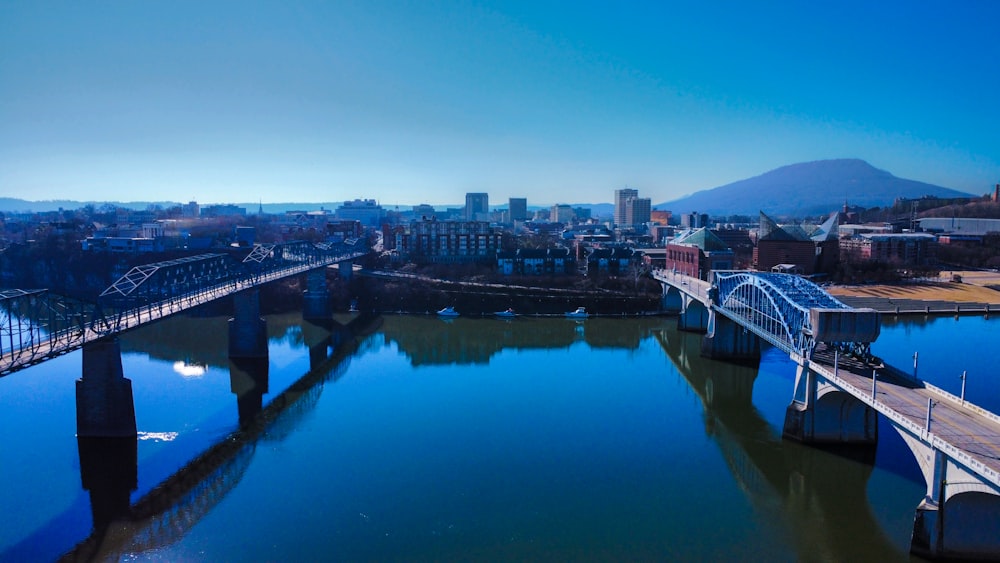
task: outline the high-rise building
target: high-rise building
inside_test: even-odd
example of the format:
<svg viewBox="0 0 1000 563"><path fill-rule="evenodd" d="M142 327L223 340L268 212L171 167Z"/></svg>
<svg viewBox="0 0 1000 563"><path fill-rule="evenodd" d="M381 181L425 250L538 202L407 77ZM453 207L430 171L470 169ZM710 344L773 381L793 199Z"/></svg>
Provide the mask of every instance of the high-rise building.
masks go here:
<svg viewBox="0 0 1000 563"><path fill-rule="evenodd" d="M550 222L567 223L571 223L574 217L574 212L572 207L567 204L557 204L550 207Z"/></svg>
<svg viewBox="0 0 1000 563"><path fill-rule="evenodd" d="M626 218L626 201L632 198L638 198L638 190L634 189L625 188L616 190L615 189L614 214L613 220L616 225L627 225Z"/></svg>
<svg viewBox="0 0 1000 563"><path fill-rule="evenodd" d="M625 225L633 226L640 225L650 222L651 216L651 198L642 198L634 197L626 200L625 205Z"/></svg>
<svg viewBox="0 0 1000 563"><path fill-rule="evenodd" d="M467 193L464 213L466 221L488 221L489 206L487 193Z"/></svg>
<svg viewBox="0 0 1000 563"><path fill-rule="evenodd" d="M524 221L528 219L527 208L527 198L509 198L510 221Z"/></svg>
<svg viewBox="0 0 1000 563"><path fill-rule="evenodd" d="M352 201L345 201L342 206L336 208L336 218L344 220L355 220L359 221L366 226L376 226L380 225L384 212L382 207L373 199L356 199Z"/></svg>
<svg viewBox="0 0 1000 563"><path fill-rule="evenodd" d="M708 222L709 219L707 214L700 214L696 212L692 212L690 213L685 213L681 215L681 225L683 228L694 229L705 227L709 227Z"/></svg>

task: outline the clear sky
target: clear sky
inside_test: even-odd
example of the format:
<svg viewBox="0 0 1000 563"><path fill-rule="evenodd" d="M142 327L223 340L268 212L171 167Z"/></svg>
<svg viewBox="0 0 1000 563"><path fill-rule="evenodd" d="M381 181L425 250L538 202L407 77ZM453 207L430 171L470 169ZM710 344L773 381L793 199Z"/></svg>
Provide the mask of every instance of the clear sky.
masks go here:
<svg viewBox="0 0 1000 563"><path fill-rule="evenodd" d="M374 197L384 205L463 203L465 192L489 192L491 204L525 196L531 204L611 202L615 188L633 187L655 204L797 162L833 158L861 158L896 175L982 195L1000 178L1000 1L925 1L543 2L325 1L82 1L2 0L0 4L0 196L33 199L312 202Z"/></svg>

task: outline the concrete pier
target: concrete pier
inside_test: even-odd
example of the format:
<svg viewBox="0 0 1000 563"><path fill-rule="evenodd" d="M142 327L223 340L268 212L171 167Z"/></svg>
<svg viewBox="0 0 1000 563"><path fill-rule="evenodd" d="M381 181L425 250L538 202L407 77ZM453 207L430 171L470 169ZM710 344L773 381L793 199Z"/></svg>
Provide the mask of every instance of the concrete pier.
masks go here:
<svg viewBox="0 0 1000 563"><path fill-rule="evenodd" d="M668 284L661 284L662 290L661 307L664 312L671 313L678 313L682 312L684 306L682 296L680 291L674 287Z"/></svg>
<svg viewBox="0 0 1000 563"><path fill-rule="evenodd" d="M850 394L843 391L822 379L807 363L798 365L792 403L787 407L783 430L783 437L805 443L820 444L853 444L874 446L877 442L878 430L876 411Z"/></svg>
<svg viewBox="0 0 1000 563"><path fill-rule="evenodd" d="M306 288L303 298L303 318L311 320L322 320L330 318L332 312L330 304L330 294L326 282L326 268L321 268L308 271L306 275Z"/></svg>
<svg viewBox="0 0 1000 563"><path fill-rule="evenodd" d="M123 376L120 347L118 338L107 338L89 343L83 346L83 366L82 377L76 381L77 436L87 438L121 438L136 437L137 433L131 382Z"/></svg>
<svg viewBox="0 0 1000 563"><path fill-rule="evenodd" d="M741 363L757 363L760 359L760 338L754 333L744 327L721 315L714 315L713 322L714 326L710 333L702 339L701 354L705 357L720 360Z"/></svg>
<svg viewBox="0 0 1000 563"><path fill-rule="evenodd" d="M344 260L338 263L339 274L340 278L344 280L350 280L353 276L353 260Z"/></svg>
<svg viewBox="0 0 1000 563"><path fill-rule="evenodd" d="M709 311L705 304L698 300L690 297L686 295L682 295L683 301L683 308L678 319L678 329L683 331L703 333L707 331L709 324Z"/></svg>
<svg viewBox="0 0 1000 563"><path fill-rule="evenodd" d="M260 315L259 291L255 288L234 294L234 317L229 320L229 358L268 358L266 322Z"/></svg>

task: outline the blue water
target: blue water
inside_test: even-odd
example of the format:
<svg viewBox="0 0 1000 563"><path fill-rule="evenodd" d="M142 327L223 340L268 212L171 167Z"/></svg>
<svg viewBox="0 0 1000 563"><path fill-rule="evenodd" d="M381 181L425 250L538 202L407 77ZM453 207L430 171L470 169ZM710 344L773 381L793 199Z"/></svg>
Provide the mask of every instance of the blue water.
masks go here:
<svg viewBox="0 0 1000 563"><path fill-rule="evenodd" d="M284 397L290 405L168 510L170 527L137 520L122 526L124 540L106 543L110 558L165 560L439 560L443 559L706 560L906 560L913 514L924 488L909 451L884 423L874 466L779 439L795 367L778 352L765 353L759 369L712 362L698 356L699 337L675 331L676 320L458 319L449 323L432 317L387 317L373 333L359 338L346 357L311 373L307 346L316 332L295 315L270 317L265 405L308 372L314 383ZM54 560L91 535L91 496L83 489L75 430L74 381L79 375L81 356L75 352L0 380L0 503L11 516L0 530L0 560ZM253 384L231 368L225 355L225 318L172 319L122 336L123 368L132 382L139 430L137 484L128 494L133 504L189 461L238 429L237 397ZM967 397L996 410L996 370L980 353L1000 326L996 319L965 317L917 323L886 323L875 352L902 366L920 348L920 375L946 388L955 370L969 369ZM954 367L948 359L967 359L970 365Z"/></svg>

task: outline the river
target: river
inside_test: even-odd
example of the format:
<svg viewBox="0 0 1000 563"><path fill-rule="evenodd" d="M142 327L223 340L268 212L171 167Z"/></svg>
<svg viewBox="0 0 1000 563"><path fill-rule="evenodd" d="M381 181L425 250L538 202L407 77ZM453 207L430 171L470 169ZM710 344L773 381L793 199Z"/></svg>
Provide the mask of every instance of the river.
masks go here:
<svg viewBox="0 0 1000 563"><path fill-rule="evenodd" d="M7 518L0 530L0 561L51 560L70 552L133 560L523 560L907 560L914 509L925 491L915 461L884 420L876 452L831 452L780 440L784 411L791 397L794 365L778 351L766 351L758 369L705 360L698 355L700 336L676 331L676 318L612 319L442 319L426 316L386 316L329 357L328 331L289 314L268 316L269 361L259 364L228 361L225 317L177 317L122 335L124 373L132 380L139 442L99 449L75 439L75 379L81 375L78 351L0 379L0 503ZM913 351L919 351L919 375L957 394L967 370L966 399L1000 412L996 363L986 356L1000 337L1000 320L968 317L886 319L874 352L897 366L912 366ZM239 420L262 422L238 432Z"/></svg>

